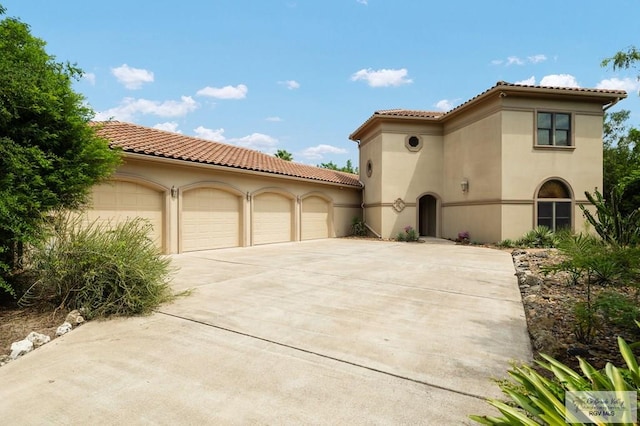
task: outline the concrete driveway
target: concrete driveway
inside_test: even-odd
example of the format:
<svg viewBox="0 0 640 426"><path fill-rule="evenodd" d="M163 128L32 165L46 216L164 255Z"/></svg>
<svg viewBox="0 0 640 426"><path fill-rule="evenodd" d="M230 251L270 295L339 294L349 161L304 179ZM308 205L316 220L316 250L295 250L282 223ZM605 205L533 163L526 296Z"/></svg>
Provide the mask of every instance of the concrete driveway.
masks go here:
<svg viewBox="0 0 640 426"><path fill-rule="evenodd" d="M175 255L174 262L180 269L174 280L175 290L193 289L191 296L181 298L148 317L91 322L0 369L0 418L13 424L261 424L471 424L466 415L494 413L482 398L501 396L491 378L504 376L510 360L530 360L531 356L523 309L509 253L434 240L421 244L348 239L332 239Z"/></svg>

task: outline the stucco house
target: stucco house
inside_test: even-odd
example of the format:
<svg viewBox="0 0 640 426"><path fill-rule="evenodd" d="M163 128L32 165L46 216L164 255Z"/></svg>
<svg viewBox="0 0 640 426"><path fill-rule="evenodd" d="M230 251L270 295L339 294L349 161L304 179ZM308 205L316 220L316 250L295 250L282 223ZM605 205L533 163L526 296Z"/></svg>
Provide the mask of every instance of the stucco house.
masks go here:
<svg viewBox="0 0 640 426"><path fill-rule="evenodd" d="M446 113L397 109L377 111L349 136L359 144L360 171L363 187L363 217L372 231L385 238L392 238L408 226L414 227L422 235L455 239L459 232L469 232L471 239L480 242L494 242L518 238L537 225L545 225L553 229L568 227L578 232L584 229L584 220L579 205L589 205L584 193L602 187L602 136L604 111L627 96L625 91L613 90L528 86L499 82L495 86Z"/></svg>
<svg viewBox="0 0 640 426"><path fill-rule="evenodd" d="M580 232L584 225L579 205L588 203L583 193L602 187L602 131L604 111L626 96L625 91L531 86L500 83L447 113L397 109L377 111L349 136L358 143L360 176L289 162L257 151L117 121L94 123L98 133L124 152L124 163L108 183L95 186L87 219L117 221L133 216L145 217L153 224L155 241L164 253L171 253L333 237L349 235L353 217L362 218L373 235L392 239L406 226L413 226L421 235L455 239L460 231L468 231L473 241L492 242L518 237L540 223L555 229L566 226Z"/></svg>

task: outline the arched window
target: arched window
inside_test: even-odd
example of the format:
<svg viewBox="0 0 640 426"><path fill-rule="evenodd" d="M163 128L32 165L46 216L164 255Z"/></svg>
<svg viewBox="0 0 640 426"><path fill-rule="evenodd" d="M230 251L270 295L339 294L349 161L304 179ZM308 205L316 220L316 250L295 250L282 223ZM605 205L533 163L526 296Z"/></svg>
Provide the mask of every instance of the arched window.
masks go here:
<svg viewBox="0 0 640 426"><path fill-rule="evenodd" d="M537 196L537 225L543 225L555 231L565 228L571 229L572 223L572 197L571 192L565 183L559 180L549 180L542 185L539 190Z"/></svg>

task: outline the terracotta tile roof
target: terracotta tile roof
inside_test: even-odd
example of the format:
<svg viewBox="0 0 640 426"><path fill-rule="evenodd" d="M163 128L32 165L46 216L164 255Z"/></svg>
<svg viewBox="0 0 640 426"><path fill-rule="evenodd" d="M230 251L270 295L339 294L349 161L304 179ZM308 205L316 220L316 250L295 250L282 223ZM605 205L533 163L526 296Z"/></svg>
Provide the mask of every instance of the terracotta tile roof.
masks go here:
<svg viewBox="0 0 640 426"><path fill-rule="evenodd" d="M395 109L391 109L389 110L381 110L374 112L374 115L394 116L403 117L431 118L437 118L445 114L442 112L438 112L417 110Z"/></svg>
<svg viewBox="0 0 640 426"><path fill-rule="evenodd" d="M623 90L595 89L591 88L562 87L558 86L545 86L525 85L510 83L503 81L498 81L494 86L486 90L446 113L443 117L448 115L461 109L467 105L493 92L504 90L513 90L531 93L562 94L574 94L583 96L588 95L593 95L597 97L620 98L627 98L627 93Z"/></svg>
<svg viewBox="0 0 640 426"><path fill-rule="evenodd" d="M525 93L531 95L572 95L579 96L583 98L590 98L594 101L599 101L605 104L613 102L617 99L626 98L627 94L624 90L619 90L599 89L566 87L544 86L523 85L499 81L494 86L479 94L460 105L447 112L439 112L416 110L397 109L379 110L375 112L348 137L352 140L358 140L365 128L369 127L372 122L385 117L392 117L444 121L463 110L468 106L489 95L497 92L514 93Z"/></svg>
<svg viewBox="0 0 640 426"><path fill-rule="evenodd" d="M106 122L93 122L92 125L96 126L98 135L110 141L110 146L119 147L126 153L134 153L179 160L275 174L354 187L361 187L358 175L321 168L283 160L272 155L265 154L254 150L188 136L129 123L114 121Z"/></svg>

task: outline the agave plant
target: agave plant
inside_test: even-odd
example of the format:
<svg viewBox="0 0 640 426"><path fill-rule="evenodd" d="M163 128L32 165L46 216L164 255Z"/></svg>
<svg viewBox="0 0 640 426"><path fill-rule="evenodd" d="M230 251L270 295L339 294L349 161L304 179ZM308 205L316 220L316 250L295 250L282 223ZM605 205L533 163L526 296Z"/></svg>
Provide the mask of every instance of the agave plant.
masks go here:
<svg viewBox="0 0 640 426"><path fill-rule="evenodd" d="M567 392L591 391L632 391L637 392L640 388L640 369L631 348L637 346L637 343L630 345L618 336L619 349L627 368L619 368L608 363L603 370L598 370L583 359L579 358L581 374L548 355L540 355L545 361L535 361L539 366L553 374L553 379L547 379L529 366L514 367L507 372L515 382L507 381L500 383L501 389L511 401L490 400L487 402L501 413L502 417L470 415L471 419L481 424L490 425L513 425L538 426L542 425L563 426L569 423L583 425L565 405L565 396ZM605 424L597 416L585 413L591 424ZM635 424L630 420L626 423L617 423L629 425Z"/></svg>

